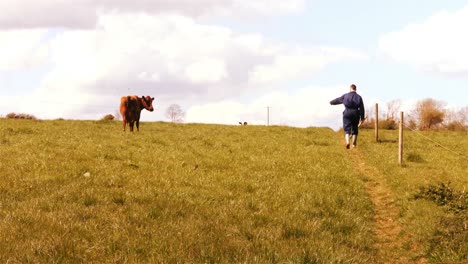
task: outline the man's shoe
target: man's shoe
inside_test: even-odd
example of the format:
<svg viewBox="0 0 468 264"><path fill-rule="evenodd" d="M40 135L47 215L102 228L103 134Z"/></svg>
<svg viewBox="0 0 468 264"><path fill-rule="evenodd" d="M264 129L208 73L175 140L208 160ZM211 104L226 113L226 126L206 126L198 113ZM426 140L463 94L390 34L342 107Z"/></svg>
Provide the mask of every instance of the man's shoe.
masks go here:
<svg viewBox="0 0 468 264"><path fill-rule="evenodd" d="M350 144L346 144L346 149L350 149Z"/></svg>
<svg viewBox="0 0 468 264"><path fill-rule="evenodd" d="M354 148L358 147L354 144L351 146Z"/></svg>

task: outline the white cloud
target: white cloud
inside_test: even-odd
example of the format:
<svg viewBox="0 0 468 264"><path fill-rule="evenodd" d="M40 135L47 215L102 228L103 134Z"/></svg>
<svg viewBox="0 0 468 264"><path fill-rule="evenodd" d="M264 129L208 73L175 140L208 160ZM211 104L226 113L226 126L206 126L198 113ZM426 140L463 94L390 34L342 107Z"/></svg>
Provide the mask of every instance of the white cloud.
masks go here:
<svg viewBox="0 0 468 264"><path fill-rule="evenodd" d="M226 65L223 60L212 58L200 58L198 61L194 62L187 67L185 73L190 81L193 83L208 83L219 82L223 80L227 75Z"/></svg>
<svg viewBox="0 0 468 264"><path fill-rule="evenodd" d="M281 87L284 82L309 77L329 64L344 60L358 60L364 57L359 52L336 48L293 47L280 43L271 43L258 34L238 34L225 27L199 24L193 19L176 15L149 16L144 14L130 15L109 14L102 15L95 29L61 31L53 37L49 37L44 45L48 47L48 64L51 68L34 94L34 100L28 103L25 109L29 112L41 112L41 118L67 117L77 113L88 112L94 109L86 106L101 103L100 98L113 96L115 98L101 102L111 110L122 95L132 94L156 96L157 101L170 101L185 105L201 104L236 97L251 92L269 91ZM65 107L59 106L65 97L67 102Z"/></svg>
<svg viewBox="0 0 468 264"><path fill-rule="evenodd" d="M47 32L46 30L9 30L7 31L0 31L0 71L26 69L36 67L42 64L46 61L48 54L48 47L42 42Z"/></svg>
<svg viewBox="0 0 468 264"><path fill-rule="evenodd" d="M381 52L398 62L407 64L420 70L445 74L452 74L468 76L468 35L464 33L468 27L468 5L455 13L441 12L430 17L425 21L419 24L412 24L397 32L387 33L380 38L379 45Z"/></svg>
<svg viewBox="0 0 468 264"><path fill-rule="evenodd" d="M196 105L187 110L186 122L217 123L234 125L245 121L250 124L263 125L267 124L267 107L270 107L270 124L277 125L285 125L302 127L313 126L329 126L335 128L341 127L341 114L344 107L336 107L329 104L330 101L346 92L345 86L338 87L308 87L294 92L280 91L273 91L262 96L247 103L244 103L232 100Z"/></svg>
<svg viewBox="0 0 468 264"><path fill-rule="evenodd" d="M239 87L234 87L234 83L247 84L247 78L242 79L254 65L259 63L258 54L244 40L245 36L239 36L243 41L237 41L238 35L223 27L201 25L189 18L178 16L119 15L106 15L101 17L96 30L75 30L62 32L50 42L51 57L54 67L45 80L42 88L47 92L55 92L62 89L72 89L95 94L125 93L137 91L162 95L197 95L201 92L211 92L214 87L223 87L223 94L232 94ZM238 55L244 56L240 62Z"/></svg>
<svg viewBox="0 0 468 264"><path fill-rule="evenodd" d="M187 111L186 116L186 122L191 123L207 123L230 124L235 124L239 121L242 115L245 115L246 111L245 106L238 102L226 100L218 102L209 103L202 105L196 105L192 107Z"/></svg>
<svg viewBox="0 0 468 264"><path fill-rule="evenodd" d="M107 113L115 113L121 96L131 94L156 96L157 109L162 110L166 102L174 102L191 108L188 120L215 123L228 119L235 123L244 120L255 123L262 123L266 105L272 105L272 114L288 109L288 115L272 122L300 126L324 124L328 112L315 108L315 104L308 104L303 98L317 98L317 90L312 94L306 90L291 94L280 90L286 82L309 77L328 65L344 60L359 60L366 59L365 55L357 51L339 48L294 46L267 40L260 34L240 34L222 26L202 24L192 17L173 14L130 13L139 8L126 1L115 1L127 6L116 12L98 12L97 19L88 29L80 25L73 29L54 31L32 29L26 30L0 31L0 40L9 40L0 42L0 52L6 59L0 62L0 70L5 71L47 63L47 72L36 90L25 97L11 111L32 113L41 118L96 118ZM243 0L219 1L223 9L232 6L239 10L245 8L260 9L269 14L280 12L275 8L284 7L290 13L303 8L303 1L247 2ZM269 94L247 104L234 101L230 99L260 93ZM75 19L79 22L81 9L87 9L92 1L76 1ZM41 12L35 5L53 5L48 1L43 0L32 3L25 13ZM64 1L55 1L54 12L66 5ZM214 0L210 8L222 14ZM0 16L0 28L6 16L3 12ZM311 110L314 114L308 115L303 108ZM166 5L176 4L181 5L181 1L172 2ZM0 0L0 8L5 5L5 1ZM54 24L47 19L44 25ZM66 14L59 19L68 19ZM102 0L101 5L110 4ZM18 1L19 7L24 1Z"/></svg>
<svg viewBox="0 0 468 264"><path fill-rule="evenodd" d="M36 28L40 27L44 28L57 27L80 28L92 28L98 21L99 14L112 12L121 14L130 13L143 13L157 15L170 13L193 17L243 17L247 16L251 17L282 14L295 13L302 11L305 8L306 0L257 0L253 1L249 0L156 0L149 1L145 0L38 0L31 1L29 0L0 0L0 28Z"/></svg>
<svg viewBox="0 0 468 264"><path fill-rule="evenodd" d="M5 116L6 116L6 114L13 112L18 111L18 102L22 101L21 100L21 98L17 96L1 96L0 99L0 107L1 111L0 113L0 117Z"/></svg>
<svg viewBox="0 0 468 264"><path fill-rule="evenodd" d="M113 114L114 109L118 109L118 103L114 108L106 107L100 103L103 98L97 98L90 94L83 93L70 89L65 89L55 93L45 94L39 91L30 95L31 96L22 97L16 106L17 109L12 112L30 113L41 119L67 118L96 119L110 113ZM76 115L79 110L79 116Z"/></svg>
<svg viewBox="0 0 468 264"><path fill-rule="evenodd" d="M273 56L273 62L270 64L265 64L257 65L251 73L250 78L251 82L257 84L268 84L300 78L308 76L312 73L320 70L333 63L343 60L368 60L367 55L357 51L347 49L326 47L310 48L309 49L299 48L292 49L289 47L283 47L282 49L272 50L270 52Z"/></svg>
<svg viewBox="0 0 468 264"><path fill-rule="evenodd" d="M287 1L281 0L257 0L253 1L245 0L233 0L231 1L226 1L225 0L226 4L220 8L217 8L218 15L236 17L240 16L241 17L268 16L276 15L281 14L291 14L298 13L304 10L306 6L306 0L291 0Z"/></svg>

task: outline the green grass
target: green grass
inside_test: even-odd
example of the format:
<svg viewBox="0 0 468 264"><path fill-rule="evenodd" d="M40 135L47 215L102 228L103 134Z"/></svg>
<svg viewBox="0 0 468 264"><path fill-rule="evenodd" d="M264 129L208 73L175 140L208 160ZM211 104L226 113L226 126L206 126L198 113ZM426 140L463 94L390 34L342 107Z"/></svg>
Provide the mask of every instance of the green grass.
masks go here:
<svg viewBox="0 0 468 264"><path fill-rule="evenodd" d="M196 124L178 125L164 123L142 123L140 133L122 133L119 121L41 121L0 119L0 262L185 262L231 263L236 262L261 263L375 263L374 209L361 176L355 169L342 145L342 136L328 128L310 128L304 129L281 127L203 125ZM449 243L441 224L455 214L429 200L414 198L420 187L450 181L454 189L461 190L467 186L467 162L449 153L444 156L438 147L428 148L418 137L408 134L408 146L413 156L403 169L397 166L397 151L394 143L373 144L371 131L363 131L359 146L369 164L384 172L388 184L396 193L404 231L422 246L417 254L426 256L430 261L457 261L467 256L456 249L467 244L459 237L456 245ZM468 150L466 133L433 133L434 137L461 152ZM434 248L434 238L447 243ZM393 133L383 136L393 140Z"/></svg>
<svg viewBox="0 0 468 264"><path fill-rule="evenodd" d="M398 143L398 131L380 131L380 138L383 143L374 143L374 132L370 130L364 130L361 139L367 142L359 146L365 154L365 160L368 165L378 167L385 177L386 183L394 191L397 204L400 210L400 224L405 228L400 235L407 241L407 251L411 251L412 257L423 256L430 262L468 262L468 211L465 203L464 209L455 211L449 206L442 206L434 199L418 199L422 190L443 188L448 185L456 192L455 202L468 201L468 139L468 132L416 132L404 131L404 162L403 167L398 166ZM453 151L446 151L445 147ZM458 155L453 152L464 154Z"/></svg>

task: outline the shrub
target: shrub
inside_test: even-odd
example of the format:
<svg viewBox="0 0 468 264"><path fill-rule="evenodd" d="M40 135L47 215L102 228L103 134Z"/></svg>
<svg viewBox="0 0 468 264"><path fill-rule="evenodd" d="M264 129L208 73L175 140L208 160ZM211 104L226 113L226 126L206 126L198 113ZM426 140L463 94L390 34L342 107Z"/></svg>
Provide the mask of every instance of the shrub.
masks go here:
<svg viewBox="0 0 468 264"><path fill-rule="evenodd" d="M104 116L104 118L103 116L101 120L106 120L110 121L114 120L115 117L111 114L108 114Z"/></svg>
<svg viewBox="0 0 468 264"><path fill-rule="evenodd" d="M394 119L388 118L390 119L383 120L379 120L379 129L384 129L393 130L398 129L398 124ZM375 119L372 118L367 120L362 124L360 128L363 129L374 129L375 125Z"/></svg>
<svg viewBox="0 0 468 264"><path fill-rule="evenodd" d="M375 119L371 118L372 119L368 119L363 123L362 124L360 128L363 129L374 129L374 127Z"/></svg>
<svg viewBox="0 0 468 264"><path fill-rule="evenodd" d="M447 206L449 210L458 212L460 211L464 211L468 209L468 193L454 190L450 183L441 183L438 185L430 185L426 187L420 187L419 191L414 197L417 199L426 199L432 201L441 206Z"/></svg>
<svg viewBox="0 0 468 264"><path fill-rule="evenodd" d="M398 129L398 123L393 119L390 118L382 121L379 121L379 128L390 130L393 130Z"/></svg>
<svg viewBox="0 0 468 264"><path fill-rule="evenodd" d="M445 113L443 110L444 103L435 100L430 98L417 102L414 112L418 121L420 130L429 130L435 127L439 124L443 122L445 117Z"/></svg>
<svg viewBox="0 0 468 264"><path fill-rule="evenodd" d="M453 131L464 131L468 130L468 126L466 126L462 123L458 121L452 121L454 122L450 122L446 127L448 130Z"/></svg>
<svg viewBox="0 0 468 264"><path fill-rule="evenodd" d="M420 163L424 161L424 159L417 153L411 152L407 154L406 160L411 162Z"/></svg>
<svg viewBox="0 0 468 264"><path fill-rule="evenodd" d="M413 197L417 199L424 199L435 202L438 206L443 206L448 212L442 216L432 236L429 240L429 246L426 253L438 263L447 258L447 252L454 253L455 257L453 260L466 260L467 255L466 252L466 238L468 234L468 230L466 226L466 219L468 219L468 194L465 190L461 191L458 191L452 188L449 183L442 183L438 185L430 185L426 187L421 187L418 193Z"/></svg>
<svg viewBox="0 0 468 264"><path fill-rule="evenodd" d="M34 115L23 113L17 113L11 112L6 115L7 118L14 119L26 119L37 120L37 119Z"/></svg>

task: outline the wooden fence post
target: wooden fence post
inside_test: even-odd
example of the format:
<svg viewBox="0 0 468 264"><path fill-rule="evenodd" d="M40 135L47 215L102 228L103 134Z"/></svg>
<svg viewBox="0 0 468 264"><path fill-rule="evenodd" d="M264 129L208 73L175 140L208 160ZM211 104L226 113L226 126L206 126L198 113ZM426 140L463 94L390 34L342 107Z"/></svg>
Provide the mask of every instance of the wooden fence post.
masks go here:
<svg viewBox="0 0 468 264"><path fill-rule="evenodd" d="M378 128L379 130L378 126L379 120L378 107L378 103L376 103L375 106L375 126L374 124L375 128L375 138L376 142L379 142L379 133Z"/></svg>
<svg viewBox="0 0 468 264"><path fill-rule="evenodd" d="M399 155L398 159L400 166L403 164L403 133L404 121L404 117L403 112L400 112L400 116L399 131Z"/></svg>

